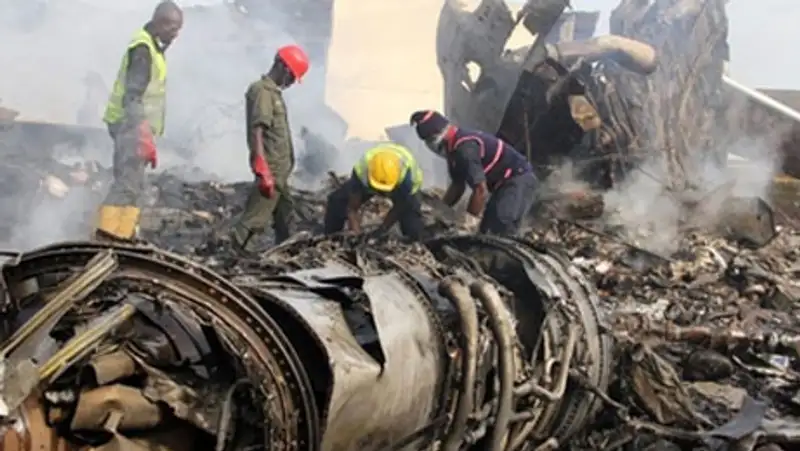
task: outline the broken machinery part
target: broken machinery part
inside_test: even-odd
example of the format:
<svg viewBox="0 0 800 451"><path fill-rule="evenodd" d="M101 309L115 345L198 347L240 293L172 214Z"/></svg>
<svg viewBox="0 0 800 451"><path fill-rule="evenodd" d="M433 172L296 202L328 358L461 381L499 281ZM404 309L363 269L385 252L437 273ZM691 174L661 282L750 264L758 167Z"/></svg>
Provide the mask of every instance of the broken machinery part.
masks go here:
<svg viewBox="0 0 800 451"><path fill-rule="evenodd" d="M17 330L25 326L24 316L43 309L88 265L112 256L117 263L106 277L58 319L49 336L64 347L38 366L39 384L4 420L25 428L32 411L41 411L61 441L79 449L134 449L153 442L166 430L192 437L197 449L242 449L253 446L265 449L328 450L381 450L404 441L419 449L438 443L446 449L519 449L524 444L554 439L563 443L592 420L600 404L569 379L569 371L577 371L602 390L609 384L611 365L610 342L601 332L594 290L580 274L571 273L559 256L533 248L530 244L493 237L442 237L392 253L342 237L297 239L268 253L259 267L248 265L230 268L204 266L152 247L75 243L57 244L26 253L2 269L5 283L11 292L9 318L18 317ZM161 449L188 449L174 444Z"/></svg>

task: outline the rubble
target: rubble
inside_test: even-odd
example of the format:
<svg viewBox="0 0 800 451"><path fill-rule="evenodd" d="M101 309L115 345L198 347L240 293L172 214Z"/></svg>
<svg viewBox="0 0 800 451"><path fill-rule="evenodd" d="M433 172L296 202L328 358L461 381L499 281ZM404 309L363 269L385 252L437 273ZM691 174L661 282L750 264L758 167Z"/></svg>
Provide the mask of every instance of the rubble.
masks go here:
<svg viewBox="0 0 800 451"><path fill-rule="evenodd" d="M376 240L347 236L317 238L326 191L294 193L297 230L301 233L280 247L269 249L269 236L264 236L263 251L248 257L232 252L223 241L209 241L240 208L249 184L189 183L167 173L157 176L141 234L151 245L111 247L90 243L58 244L24 254L6 264L3 275L8 292L5 317L12 322L17 308L28 311L39 291L54 296L54 284L66 285L64 268L79 272L96 255L114 256L115 267L85 299L69 297L76 307L63 315L51 334L56 344L94 328L80 325L82 317L109 321L120 312L101 305L133 305L138 314L117 326L87 355L68 360L73 367L41 387L40 405L27 399L20 409L43 410L70 443L89 440L95 448L150 446L166 426L177 436L212 443L203 434L217 435L221 419L278 415L266 423L285 421L282 435L248 437L252 443L299 443L291 449L304 449L304 440L320 440L324 449L337 443L345 449L379 449L404 438L416 448L452 436L454 429L477 445L490 439L503 397L496 389L475 392L466 425L436 414L458 406L458 392L444 387L465 383L463 369L451 374L440 369L459 362L467 348L489 352L480 361L497 371L507 367L489 357L501 344L485 307L478 307L480 336L477 348L463 347L458 314L435 294L438 280L490 281L515 317L514 385L519 393L531 375L538 374L552 395L513 396L508 440L528 440L533 445L557 444L572 449L733 449L718 446L794 445L800 335L796 300L800 297L800 232L785 226L763 247L698 230L687 234L671 255L659 255L628 242L600 219L577 219L560 210L558 219L539 218L534 229L516 242L487 237L452 237L447 231L459 228L459 213L440 208L435 192L425 192L425 218L434 238L423 248L395 238ZM292 384L310 389L306 396L281 388L266 388L283 407L265 412L247 400L248 384L269 380L215 367L196 349L225 349L229 359L242 355L229 349L251 349L257 365L275 366L262 350L265 330L282 331L286 359L295 366ZM558 398L558 364L531 360L533 349L559 356L573 326L582 331L567 376L569 387L550 410L532 400ZM331 283L346 296L336 302L352 332L320 330L329 310L306 310L305 305L332 305ZM345 378L335 362L346 357L324 337L341 337L351 333L364 349ZM31 370L19 360L7 357L3 397L10 404L9 386L29 393L30 388L9 382L9 373ZM549 296L558 321L541 323L541 312L523 313L543 296ZM414 410L384 401L388 393L416 393ZM196 338L165 337L164 332L194 335L197 327L218 337L203 345ZM442 345L439 351L411 355L404 341ZM365 215L365 225L376 224L386 206L374 201ZM357 286L369 287L367 313L358 309ZM521 275L515 275L507 260L534 259ZM246 326L251 315L268 325L256 334ZM245 299L261 299L246 310L227 310ZM429 309L416 310L420 299L440 299ZM356 408L349 405L349 389L361 394ZM516 286L520 277L533 282L536 290ZM153 243L184 255L193 262L159 250ZM262 426L248 423L229 430L256 430ZM379 411L370 390L378 390L383 408ZM357 421L364 436L343 425ZM392 322L379 323L375 315L391 314ZM449 348L450 359L429 360ZM296 368L304 368L310 380L304 383ZM371 312L379 332L364 319ZM287 326L302 317L308 326ZM49 356L47 346L39 346L38 355ZM134 369L137 376L112 376ZM333 370L317 366L330 359ZM88 174L102 179L103 169ZM94 375L85 381L73 373ZM130 428L154 431L131 434ZM190 449L165 444L163 449ZM554 295L568 287L570 295ZM88 429L76 435L77 424Z"/></svg>

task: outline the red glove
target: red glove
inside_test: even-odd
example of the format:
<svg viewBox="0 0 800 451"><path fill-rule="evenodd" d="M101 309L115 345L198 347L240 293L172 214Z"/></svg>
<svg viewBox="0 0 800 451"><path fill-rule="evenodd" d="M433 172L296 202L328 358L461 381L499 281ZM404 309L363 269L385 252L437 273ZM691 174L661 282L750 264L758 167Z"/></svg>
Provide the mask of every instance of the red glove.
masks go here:
<svg viewBox="0 0 800 451"><path fill-rule="evenodd" d="M275 181L270 169L264 157L259 155L254 158L251 162L251 167L256 177L256 181L258 188L262 195L268 198L272 198L275 194Z"/></svg>
<svg viewBox="0 0 800 451"><path fill-rule="evenodd" d="M150 164L151 168L156 168L157 164L157 151L152 132L148 122L146 120L140 124L138 131L138 153L141 159L147 163Z"/></svg>

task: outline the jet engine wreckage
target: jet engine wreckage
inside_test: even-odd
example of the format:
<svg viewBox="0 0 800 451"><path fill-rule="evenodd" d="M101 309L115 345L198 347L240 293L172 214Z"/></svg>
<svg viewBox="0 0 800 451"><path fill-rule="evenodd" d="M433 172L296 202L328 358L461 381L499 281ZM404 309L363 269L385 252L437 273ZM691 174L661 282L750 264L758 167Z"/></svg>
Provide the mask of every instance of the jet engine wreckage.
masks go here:
<svg viewBox="0 0 800 451"><path fill-rule="evenodd" d="M577 380L603 391L609 382L612 360L609 336L601 334L595 289L560 258L526 243L486 237L440 237L421 246L401 245L391 258L377 247L363 248L351 238L314 238L271 250L257 268L246 264L218 271L150 246L108 246L91 243L63 243L25 253L4 267L6 339L2 394L6 435L3 449L148 449L159 442L163 449L264 449L341 450L424 449L436 443L444 449L522 449L530 440L562 444L592 420L601 403L577 388ZM160 442L167 430L181 445ZM60 437L58 447L42 448L55 442L48 431Z"/></svg>

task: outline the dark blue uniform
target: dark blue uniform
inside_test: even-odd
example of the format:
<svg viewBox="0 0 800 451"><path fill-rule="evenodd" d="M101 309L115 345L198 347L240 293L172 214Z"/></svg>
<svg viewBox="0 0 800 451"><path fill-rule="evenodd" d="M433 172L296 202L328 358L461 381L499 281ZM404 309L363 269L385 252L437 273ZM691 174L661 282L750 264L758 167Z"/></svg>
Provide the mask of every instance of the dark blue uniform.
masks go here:
<svg viewBox="0 0 800 451"><path fill-rule="evenodd" d="M535 192L538 182L527 159L511 146L492 135L478 131L459 129L453 139L453 148L447 154L450 177L456 183L464 183L472 188L485 181L491 195L484 212L480 226L480 232L501 235L511 235L518 231L524 218L535 201Z"/></svg>

